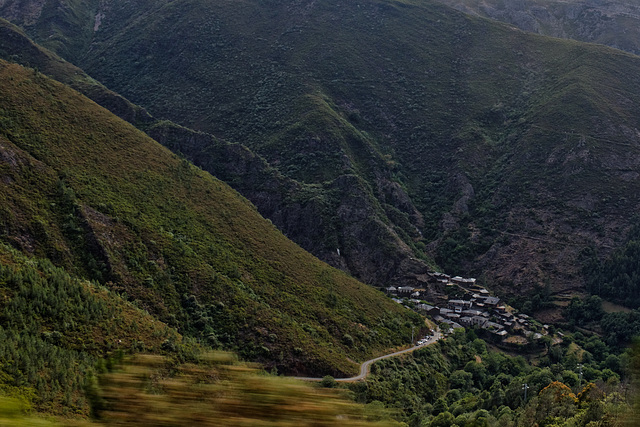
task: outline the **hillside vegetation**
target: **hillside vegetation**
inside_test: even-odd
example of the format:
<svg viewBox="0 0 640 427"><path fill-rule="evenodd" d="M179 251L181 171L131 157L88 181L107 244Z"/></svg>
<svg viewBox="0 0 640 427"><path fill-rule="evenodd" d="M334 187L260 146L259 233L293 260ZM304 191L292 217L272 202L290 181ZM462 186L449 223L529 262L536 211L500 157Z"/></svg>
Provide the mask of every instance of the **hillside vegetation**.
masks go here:
<svg viewBox="0 0 640 427"><path fill-rule="evenodd" d="M171 2L113 4L105 1L99 8L100 24L84 48L69 56L93 76L159 117L248 146L284 177L312 187L296 196L300 206L294 213L246 190L252 185L237 184L278 227L319 256L372 284L413 283L427 266L411 259L433 257L439 266L451 272L481 276L490 285L505 293L522 294L547 286L553 293L580 289L586 282L578 261L581 250L594 246L602 256L624 241L631 222L626 213L637 208L638 118L634 111L640 94L638 57L613 49L527 34L511 27L466 15L432 1L372 0L360 3L329 0L310 2L244 2L182 0ZM226 167L223 158L206 155L216 152L216 139L170 131L165 142L217 174L234 169L234 156ZM232 179L257 179L251 170L235 170ZM314 236L325 236L320 244Z"/></svg>
<svg viewBox="0 0 640 427"><path fill-rule="evenodd" d="M0 19L0 31L4 33L0 41L0 57L28 66L36 67L44 73L78 90L115 114L141 128L158 141L231 185L256 204L261 214L270 219L278 228L304 248L335 266L351 273L368 283L380 285L391 283L402 284L427 270L424 263L410 258L412 248L417 249L409 235L419 235L415 224L421 225L421 217L399 184L383 179L381 183L388 199L382 206L375 199L365 182L354 176L343 177L339 180L322 185L304 183L285 176L245 146L238 144L232 144L206 133L192 131L169 121L154 119L143 109L111 91L53 53L35 44L19 28ZM356 192L361 206L355 211L349 202L355 198ZM389 203L397 205L410 213L410 218Z"/></svg>
<svg viewBox="0 0 640 427"><path fill-rule="evenodd" d="M640 54L640 34L639 30L640 14L640 6L632 0L592 0L588 1L574 0L570 1L538 0L510 1L496 0L438 0L461 11L509 23L523 30L544 35L602 44L636 54Z"/></svg>
<svg viewBox="0 0 640 427"><path fill-rule="evenodd" d="M94 280L204 345L236 350L245 359L260 361L283 372L342 375L356 371L357 365L347 359L362 360L383 349L408 343L412 324L422 326L422 320L367 286L315 259L283 236L272 224L260 217L253 206L226 185L173 154L130 125L71 90L33 70L2 62L0 70L0 180L2 187L0 209L1 239L29 255L49 260L73 276Z"/></svg>
<svg viewBox="0 0 640 427"><path fill-rule="evenodd" d="M0 396L0 422L4 427L23 426L149 426L173 426L194 423L200 426L268 425L273 426L399 426L391 417L391 413L378 407L356 404L337 390L317 388L296 380L266 374L255 366L237 360L233 353L209 352L196 357L191 363L180 363L170 358L151 355L136 355L113 365L92 384L92 399L95 418L91 421L68 418L45 418L36 414L27 414L28 407L17 400Z"/></svg>
<svg viewBox="0 0 640 427"><path fill-rule="evenodd" d="M170 2L7 2L0 5L0 12L25 30L0 20L0 57L31 67L0 61L0 393L17 400L0 399L0 425L15 401L51 414L86 417L90 411L103 424L245 423L250 424L363 424L392 417L414 426L484 425L489 426L634 424L630 383L638 356L623 349L640 329L640 310L609 312L613 302L638 306L638 219L628 214L638 208L639 124L635 106L640 100L640 58L612 48L533 35L426 0L244 2L177 0ZM551 306L554 295L568 304L562 334L551 325L534 324L528 337L514 340L485 337L499 348L525 352L527 359L493 351L480 329L468 328L413 354L376 363L366 381L349 384L350 396L368 407L347 404L332 393L259 372L227 355L201 356L203 348L227 348L275 373L343 376L353 374L359 362L424 334L425 320L345 273L349 272L371 284L424 285L429 263L451 272L474 276L530 313ZM88 70L90 74L151 111L152 115L28 38L27 34ZM331 268L290 241L288 237L342 270ZM607 297L571 298L584 290ZM166 355L128 358L124 354L138 352ZM7 416L29 424L15 409ZM321 387L339 386L327 376Z"/></svg>
<svg viewBox="0 0 640 427"><path fill-rule="evenodd" d="M193 343L185 343L176 330L155 319L151 315L97 284L71 277L64 269L55 266L48 260L28 257L2 243L0 247L0 356L0 394L22 400L23 404L41 411L58 414L88 416L89 404L85 391L87 379L98 370L121 352L144 351L157 353L166 351L171 342L174 354L184 357L196 350Z"/></svg>
<svg viewBox="0 0 640 427"><path fill-rule="evenodd" d="M402 420L410 425L435 427L454 426L522 427L539 426L594 426L637 425L637 411L630 411L634 401L625 391L630 377L620 379L621 366L626 366L625 373L630 374L637 361L637 350L620 355L608 354L609 348L594 336L587 338L579 334L549 346L549 350L544 356L528 361L521 355L515 357L501 352L492 351L486 342L476 337L476 331L469 329L465 332L459 329L445 340L415 352L408 357L381 361L372 367L372 374L366 383L351 384L349 388L355 393L357 401L396 409ZM583 376L576 372L582 366ZM522 388L527 384L527 394Z"/></svg>

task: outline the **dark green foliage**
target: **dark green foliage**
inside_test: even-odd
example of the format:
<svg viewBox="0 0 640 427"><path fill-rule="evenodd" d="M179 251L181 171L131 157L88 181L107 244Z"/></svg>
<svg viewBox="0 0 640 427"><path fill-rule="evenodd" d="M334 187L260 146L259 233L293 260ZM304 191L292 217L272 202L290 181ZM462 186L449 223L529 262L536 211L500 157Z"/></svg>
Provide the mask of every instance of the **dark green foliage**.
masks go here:
<svg viewBox="0 0 640 427"><path fill-rule="evenodd" d="M28 400L40 410L85 415L88 408L84 390L85 378L98 360L119 349L125 349L130 351L157 350L160 337L178 334L159 324L153 327L151 316L142 313L94 285L73 278L61 268L54 267L49 260L26 259L4 245L0 245L0 258L11 258L10 264L0 264L0 293L4 298L0 305L0 372L2 377L0 388L10 395L23 396L30 389L35 393Z"/></svg>
<svg viewBox="0 0 640 427"><path fill-rule="evenodd" d="M628 312L621 312L605 313L602 307L602 299L595 295L593 295L584 300L574 297L567 308L565 313L571 324L575 326L598 328L602 330L603 334L603 339L607 345L613 348L618 347L623 347L629 344L634 337L640 335L640 310L632 310ZM608 350L601 347L605 344L598 340L599 344L599 348L585 348L602 359L607 356Z"/></svg>
<svg viewBox="0 0 640 427"><path fill-rule="evenodd" d="M371 370L372 374L365 383L350 386L358 401L365 402L381 401L389 408L398 408L401 420L411 425L451 425L453 419L457 425L506 425L507 420L516 425L528 425L526 419L532 400L553 381L562 381L578 393L588 381L596 382L599 387L614 391L620 376L620 357L610 352L607 346L595 337L580 340L583 346L590 351L601 351L608 355L600 363L595 360L588 361L587 351L581 354L581 359L574 358L577 349L570 339L551 348L558 353L555 363L545 366L541 358L537 365L531 364L521 356L515 357L488 350L485 343L478 339L470 341L466 334L457 331L443 341L413 353L409 357L383 360L373 365ZM582 362L584 374L582 383L578 385L577 362ZM528 395L525 403L522 386L525 382L528 386ZM617 366L619 373L614 373L605 366ZM588 410L584 406L580 411Z"/></svg>
<svg viewBox="0 0 640 427"><path fill-rule="evenodd" d="M329 376L325 376L320 383L320 386L326 388L335 388L338 384L333 377Z"/></svg>
<svg viewBox="0 0 640 427"><path fill-rule="evenodd" d="M640 335L640 310L634 310L629 313L610 313L603 316L600 322L602 328L605 334L606 343L612 346L629 344L632 339Z"/></svg>
<svg viewBox="0 0 640 427"><path fill-rule="evenodd" d="M525 295L516 295L510 298L509 304L526 314L532 315L539 311L550 308L554 308L553 299L551 293L551 286L547 283L545 287L537 286L532 289Z"/></svg>
<svg viewBox="0 0 640 427"><path fill-rule="evenodd" d="M633 221L634 225L628 235L626 243L603 260L598 259L597 254L593 249L585 249L582 254L587 287L590 292L632 308L640 308L640 229L638 225L638 218L634 217Z"/></svg>
<svg viewBox="0 0 640 427"><path fill-rule="evenodd" d="M589 297L584 301L576 297L573 298L566 310L566 314L569 319L577 324L585 324L582 322L592 322L601 320L604 314L605 314L602 308L602 299L599 297L594 295Z"/></svg>

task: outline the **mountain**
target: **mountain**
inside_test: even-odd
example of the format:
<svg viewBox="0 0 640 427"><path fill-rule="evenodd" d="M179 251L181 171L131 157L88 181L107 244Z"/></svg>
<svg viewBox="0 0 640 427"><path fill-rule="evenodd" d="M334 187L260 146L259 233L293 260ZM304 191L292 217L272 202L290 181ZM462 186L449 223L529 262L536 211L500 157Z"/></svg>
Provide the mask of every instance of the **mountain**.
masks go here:
<svg viewBox="0 0 640 427"><path fill-rule="evenodd" d="M640 54L640 33L638 29L640 21L640 6L635 2L628 0L551 1L529 0L515 1L483 0L441 0L441 2L462 11L509 23L523 30L550 36L602 44L636 54Z"/></svg>
<svg viewBox="0 0 640 427"><path fill-rule="evenodd" d="M194 0L165 3L103 4L96 9L94 31L81 49L72 43L62 44L88 73L158 117L247 146L283 176L314 189L299 199L303 208L312 203L308 213L273 215L272 221L302 245L312 240L314 253L370 283L421 283L415 279L428 268L423 263L402 273L403 265L428 255L449 272L476 275L502 293L517 295L549 287L554 294L583 288L585 281L580 265L582 249L592 247L603 257L622 242L632 222L626 212L636 209L637 119L632 107L638 99L637 57L613 49L527 34L512 27L469 16L434 2L367 1L359 4L328 0L313 2L202 3ZM174 139L173 146L190 148L183 155L211 166L221 161L206 157L207 141L194 145ZM35 37L44 28L66 18L60 14L42 15L29 27ZM262 212L288 212L280 206L272 207L247 191ZM327 214L318 217L320 204Z"/></svg>
<svg viewBox="0 0 640 427"><path fill-rule="evenodd" d="M82 70L61 58L51 51L36 44L22 31L17 27L4 19L0 19L0 58L21 64L28 67L35 68L44 73L82 93L120 117L134 124L148 123L152 120L151 116L142 108L133 104L121 96L108 89L90 77Z"/></svg>
<svg viewBox="0 0 640 427"><path fill-rule="evenodd" d="M156 95L138 85L163 76L153 69L121 81L155 116L28 40L25 33L3 22L0 55L36 68L0 63L0 393L37 403L37 409L68 415L87 413L86 398L98 398L91 373L109 371L125 352L146 351L171 355L171 359L148 358L106 379L112 417L145 423L136 415L145 404L173 419L172 409L189 411L189 418L199 418L204 390L249 390L223 402L247 409L241 400L263 390L270 404L296 390L307 395L297 384L248 375L246 366L220 366L220 356L207 356L205 362L222 368L214 375L188 363L175 379L179 363L196 361L202 347L225 347L282 372L342 375L353 371L357 361L407 341L413 326L424 326L423 320L341 272L330 268L289 241L274 225L320 252L324 249L341 268L373 277L372 283L421 282L430 255L447 270L481 275L480 279L502 293L523 298L529 290L539 294L528 305L540 309L540 295L596 289L606 280L605 291L633 303L638 229L630 213L637 207L637 57L614 49L532 35L433 3L376 2L351 4L318 0L312 3L237 4L211 26L242 22L218 48L240 49L223 62L227 68L242 60L257 61L244 72L261 74L266 63L282 78L251 97L241 91L255 83L239 74L206 73L226 80L213 89L202 85L200 96L224 94L203 108L188 89L194 80L167 80ZM585 303L573 298L567 312L581 333L562 335L536 324L544 350L529 367L525 359L492 352L473 330L462 331L409 357L377 365L370 380L349 387L357 400L368 403L366 419L379 419L382 405L401 408L401 418L412 424L512 423L525 425L563 419L582 424L620 416L624 400L611 400L626 384L617 345L637 326L636 311L605 314L603 301L594 296ZM153 5L136 15L138 4L32 3L31 35L51 27L49 46L86 68L96 52L109 52L92 71L108 73L131 69L124 46L139 30L149 41L163 38L148 25L166 29L182 19L191 20L191 30L205 11L220 13L222 3L191 2ZM281 35L277 50L248 49L257 33L285 16L304 25ZM156 52L143 57L161 67L181 46L175 41L160 48L143 42L135 46ZM146 361L164 372L152 378L154 395L141 392L138 383ZM241 106L235 122L207 122L224 106ZM264 420L267 411L281 416L277 403L267 409L260 395L249 416ZM131 122L127 123L46 74L80 90ZM178 99L182 89L182 105L158 114L170 90ZM181 74L210 65L193 52ZM200 167L212 172L256 201L257 208ZM602 331L615 331L605 341L587 331L600 318ZM213 48L201 37L198 54L206 56ZM530 384L530 399L522 398L522 384ZM141 397L122 400L123 391ZM109 10L123 14L110 22ZM564 396L561 407L548 404ZM93 16L93 26L81 20Z"/></svg>
<svg viewBox="0 0 640 427"><path fill-rule="evenodd" d="M519 295L546 287L556 294L584 287L580 256L583 249L592 246L602 257L623 241L631 222L628 213L637 207L637 141L638 57L609 48L527 34L512 27L469 16L432 1L374 1L346 3L335 0L308 2L201 2L193 0L166 3L102 4L96 13L101 19L90 40L71 55L89 74L161 118L247 146L282 176L312 187L301 203L315 217L272 217L294 240L302 242L309 236L326 236L322 248L314 251L338 266L337 250L351 272L369 282L372 275L362 269L397 253L377 284L397 276L403 262L430 255L449 272L480 276L488 285L506 294ZM180 140L175 130L163 133L189 157L211 166L225 160L205 157L212 137ZM348 219L373 218L375 232L364 222L354 231L340 231ZM327 215L317 216L318 206L325 204ZM423 265L411 272L414 278L427 268ZM53 22L41 17L34 28ZM270 210L254 196L260 210ZM333 238L324 231L336 228ZM335 218L329 226L323 218Z"/></svg>
<svg viewBox="0 0 640 427"><path fill-rule="evenodd" d="M146 135L83 96L37 71L2 62L0 70L0 146L1 170L0 239L25 254L54 263L73 277L94 280L183 334L207 345L235 350L246 359L265 362L269 369L275 367L281 372L342 375L356 371L356 361L409 340L412 325L423 326L421 318L386 298L381 293L322 263L291 242L269 222L263 219L252 205L225 184L168 151Z"/></svg>
<svg viewBox="0 0 640 427"><path fill-rule="evenodd" d="M387 203L382 206L370 193L366 185L354 177L346 177L338 182L323 186L308 184L284 176L245 146L229 143L211 135L193 131L164 120L154 119L143 109L111 91L53 53L33 43L21 30L4 20L0 20L0 29L4 36L0 41L0 56L28 66L36 66L46 74L73 87L115 114L145 130L157 140L213 174L231 184L257 205L261 214L273 221L275 225L305 249L335 266L342 269L371 284L414 284L417 276L423 276L427 269L425 263L411 257L412 239L405 237L409 234L416 235L416 227L413 222L421 223L420 215L398 184L387 180L382 181L390 203L394 203L410 213L412 220L407 222L406 215ZM353 197L353 190L357 190L362 206L357 213L350 208L342 209L345 200ZM401 228L389 221L388 212ZM252 166L246 167L247 155Z"/></svg>

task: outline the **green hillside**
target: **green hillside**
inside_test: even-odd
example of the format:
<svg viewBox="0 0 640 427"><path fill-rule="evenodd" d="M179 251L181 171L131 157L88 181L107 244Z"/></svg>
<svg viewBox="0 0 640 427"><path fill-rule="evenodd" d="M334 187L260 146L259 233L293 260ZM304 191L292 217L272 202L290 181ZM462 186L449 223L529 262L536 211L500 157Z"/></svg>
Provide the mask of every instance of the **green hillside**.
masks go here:
<svg viewBox="0 0 640 427"><path fill-rule="evenodd" d="M557 293L582 289L586 281L579 253L590 246L602 257L624 242L631 223L628 213L638 207L637 168L637 116L639 60L636 56L600 46L532 35L502 24L464 14L434 1L371 0L360 3L326 0L311 2L243 2L181 0L170 2L79 4L72 7L91 11L93 32L79 45L71 30L87 27L59 14L44 14L28 21L24 7L3 14L24 26L31 36L71 58L97 80L160 117L216 137L158 129L154 137L231 183L246 196L288 236L323 259L372 284L421 284L415 280L426 271L429 258L451 273L479 276L491 287L506 293L525 294L545 287ZM236 168L237 156L214 156L227 141L241 143L266 161L272 198L248 185L264 172ZM63 19L70 27L53 25Z"/></svg>
<svg viewBox="0 0 640 427"><path fill-rule="evenodd" d="M245 146L226 142L209 134L193 131L166 121L155 120L143 109L109 90L88 76L81 70L34 43L20 30L8 22L0 20L0 57L28 66L36 67L44 73L76 89L120 117L142 128L158 141L231 185L256 204L261 214L270 219L278 228L304 248L329 263L356 276L367 283L382 285L389 283L402 284L408 280L412 284L416 273L425 273L426 265L416 260L407 262L414 244L422 219L399 184L379 175L378 187L385 195L382 205L376 200L366 182L352 176L324 184L304 183L285 176ZM350 207L343 208L357 193L362 205L355 214Z"/></svg>
<svg viewBox="0 0 640 427"><path fill-rule="evenodd" d="M639 30L640 8L634 0L590 1L574 0L570 1L538 0L511 1L495 0L438 0L461 11L509 23L523 30L545 35L602 44L636 54L640 54L640 34Z"/></svg>
<svg viewBox="0 0 640 427"><path fill-rule="evenodd" d="M108 89L90 77L83 71L52 52L34 43L21 29L5 20L0 18L0 58L29 67L34 68L82 93L120 117L134 124L144 124L152 120L151 116L142 108L134 105L121 96Z"/></svg>
<svg viewBox="0 0 640 427"><path fill-rule="evenodd" d="M325 199L339 231L317 254L339 266L342 261L328 256L339 249L349 270L370 283L376 283L366 268L390 257L397 259L382 277L402 277L405 284L424 270L407 268L403 261L430 253L440 266L454 273L477 275L506 292L523 293L546 286L557 292L579 288L586 283L577 259L582 248L593 246L605 253L622 241L630 223L627 213L639 203L636 179L638 118L634 111L640 89L636 78L640 65L637 57L608 48L526 34L511 27L465 15L434 2L375 0L360 3L325 0L317 2L203 2L187 0L167 3L112 5L103 7L104 17L78 62L91 75L159 117L248 146L286 177L316 187L307 200ZM360 244L366 226L343 230L340 225L353 222L366 211L394 233ZM206 159L207 143L184 155L211 165L221 161ZM331 190L337 187L359 197L337 197ZM287 219L273 218L280 229L287 229ZM287 235L302 243L304 231ZM389 246L388 252L372 251Z"/></svg>
<svg viewBox="0 0 640 427"><path fill-rule="evenodd" d="M639 145L640 57L607 47L533 35L486 19L468 16L430 0L203 2L196 0L133 3L40 1L20 4L9 0L0 5L0 13L25 28L0 21L0 71L0 396L8 395L56 415L87 416L91 399L102 424L267 423L339 423L389 420L382 407L395 408L392 417L412 425L583 425L633 422L633 372L637 356L622 349L640 329L639 312L612 303L638 307L638 267ZM219 354L200 357L202 349L223 347L276 373L343 376L354 373L358 363L393 347L405 346L425 321L346 273L373 285L402 284L428 287L434 297L453 288L427 283L428 264L434 262L451 273L473 276L505 300L559 323L551 325L533 322L531 329L503 341L472 326L413 354L375 364L367 380L348 385L350 396L367 408L346 404L327 391L261 373ZM9 400L0 397L0 419L22 416ZM80 66L109 87L27 38L27 34ZM169 357L122 358L123 354L143 351ZM542 313L556 296L565 312ZM586 290L606 298L572 299ZM523 353L515 358L495 351L495 347ZM111 370L97 387L94 374ZM301 248L344 270L331 268ZM339 386L326 377L321 387ZM122 359L130 363L112 371Z"/></svg>
<svg viewBox="0 0 640 427"><path fill-rule="evenodd" d="M35 71L3 62L0 74L0 153L2 157L0 219L3 240L27 254L49 260L75 276L95 280L186 335L197 339L204 345L232 349L248 360L261 361L281 372L342 375L357 370L355 362L382 350L408 342L412 324L421 325L421 319L391 301L378 292L317 260L286 239L274 226L260 217L253 206L223 183L171 153L139 131L77 93Z"/></svg>
<svg viewBox="0 0 640 427"><path fill-rule="evenodd" d="M173 347L172 353L184 357L196 349L193 344L184 343L177 332L149 314L99 285L72 277L63 269L54 266L49 260L28 257L1 242L0 247L0 379L0 395L17 398L40 411L59 414L88 416L89 412L89 400L85 391L88 377L97 371L106 358L109 364L121 352L143 351L156 353L168 351L169 342Z"/></svg>

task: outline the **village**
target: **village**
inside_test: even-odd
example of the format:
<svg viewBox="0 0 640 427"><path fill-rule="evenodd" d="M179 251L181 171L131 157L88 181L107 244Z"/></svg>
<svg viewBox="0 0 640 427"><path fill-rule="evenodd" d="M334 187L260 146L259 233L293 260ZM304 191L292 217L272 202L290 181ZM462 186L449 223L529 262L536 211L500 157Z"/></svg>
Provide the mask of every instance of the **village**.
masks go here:
<svg viewBox="0 0 640 427"><path fill-rule="evenodd" d="M428 272L428 281L436 284L445 290L444 294L454 296L453 300L445 296L439 298L436 304L427 302L430 294L426 289L407 286L399 287L388 287L383 290L395 301L431 318L445 330L447 324L451 330L463 328L475 328L481 331L494 342L512 346L517 346L539 341L545 336L549 335L549 326L540 324L532 319L528 315L521 313L501 301L498 297L492 296L488 290L476 283L476 279L457 276L453 277L439 272Z"/></svg>

